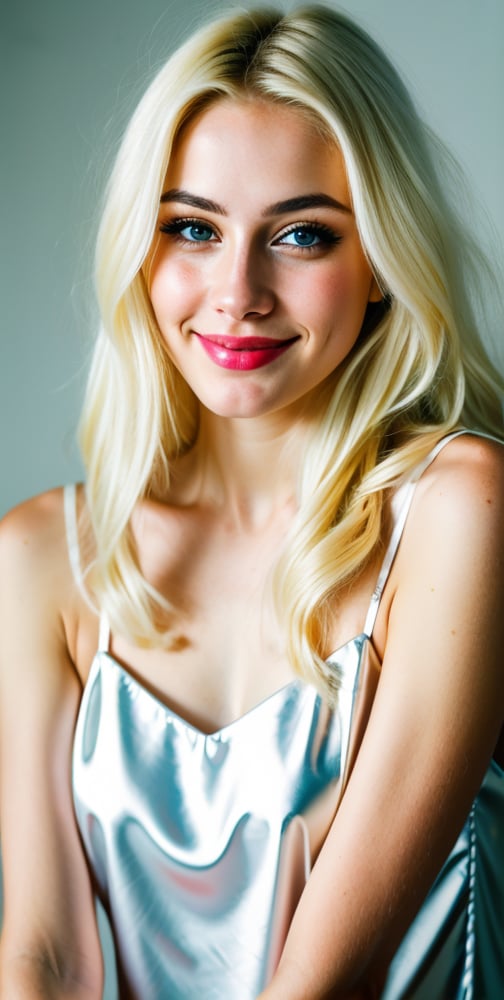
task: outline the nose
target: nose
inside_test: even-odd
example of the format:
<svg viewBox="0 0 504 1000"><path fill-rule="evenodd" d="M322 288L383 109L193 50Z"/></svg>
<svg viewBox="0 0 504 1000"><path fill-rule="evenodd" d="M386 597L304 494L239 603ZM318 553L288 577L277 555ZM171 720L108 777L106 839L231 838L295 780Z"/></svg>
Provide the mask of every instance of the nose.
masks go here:
<svg viewBox="0 0 504 1000"><path fill-rule="evenodd" d="M275 295L272 285L271 267L261 254L246 246L228 246L219 256L212 278L212 285L210 292L212 306L218 313L225 314L236 321L248 318L259 318L270 314L275 305Z"/></svg>

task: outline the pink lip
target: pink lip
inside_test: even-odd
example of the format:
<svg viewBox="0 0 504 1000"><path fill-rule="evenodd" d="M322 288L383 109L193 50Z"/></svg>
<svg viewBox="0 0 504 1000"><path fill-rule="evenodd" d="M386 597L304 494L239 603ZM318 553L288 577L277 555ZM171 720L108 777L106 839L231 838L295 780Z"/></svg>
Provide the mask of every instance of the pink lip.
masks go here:
<svg viewBox="0 0 504 1000"><path fill-rule="evenodd" d="M279 340L263 337L241 337L195 334L212 361L221 367L232 370L249 371L262 367L272 362L288 349L298 338L294 337L287 340Z"/></svg>

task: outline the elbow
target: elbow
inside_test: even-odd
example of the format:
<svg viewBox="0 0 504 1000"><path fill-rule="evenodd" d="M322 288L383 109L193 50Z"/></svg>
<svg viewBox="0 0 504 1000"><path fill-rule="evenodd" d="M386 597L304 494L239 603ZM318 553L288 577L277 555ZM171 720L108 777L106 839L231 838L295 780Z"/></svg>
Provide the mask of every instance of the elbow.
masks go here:
<svg viewBox="0 0 504 1000"><path fill-rule="evenodd" d="M101 1000L103 984L103 971L101 963L92 963L83 956L58 954L56 949L44 945L21 949L7 948L3 941L0 959L0 1000L10 1000L14 997L18 1000Z"/></svg>

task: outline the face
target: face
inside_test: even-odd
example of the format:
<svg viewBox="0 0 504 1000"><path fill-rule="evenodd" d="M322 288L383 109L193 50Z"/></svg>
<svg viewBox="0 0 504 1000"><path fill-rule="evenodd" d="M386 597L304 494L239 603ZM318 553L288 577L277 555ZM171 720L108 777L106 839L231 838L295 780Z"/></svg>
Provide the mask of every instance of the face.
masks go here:
<svg viewBox="0 0 504 1000"><path fill-rule="evenodd" d="M254 417L284 410L291 420L293 413L345 359L359 335L368 301L381 298L359 240L341 153L320 136L313 125L297 110L271 103L222 99L185 127L174 149L161 198L157 232L149 258L148 283L154 313L171 358L206 409L223 417Z"/></svg>

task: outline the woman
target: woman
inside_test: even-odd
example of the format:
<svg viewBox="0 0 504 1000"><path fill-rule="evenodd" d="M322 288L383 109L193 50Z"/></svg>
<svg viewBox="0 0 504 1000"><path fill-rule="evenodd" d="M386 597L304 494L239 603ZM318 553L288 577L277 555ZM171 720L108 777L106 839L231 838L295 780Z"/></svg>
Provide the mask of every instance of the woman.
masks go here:
<svg viewBox="0 0 504 1000"><path fill-rule="evenodd" d="M104 900L115 938L121 998L307 1000L326 997L498 997L504 978L500 931L504 892L498 849L504 830L502 618L504 457L500 444L462 428L502 435L501 382L477 339L470 283L475 253L440 188L428 142L407 94L382 52L353 23L321 6L286 14L263 11L231 15L200 32L172 57L150 86L126 133L109 186L98 246L98 285L103 321L94 356L82 427L87 487L54 491L17 508L2 524L2 822L6 898L1 997L101 997L102 963L94 911L94 892Z"/></svg>

